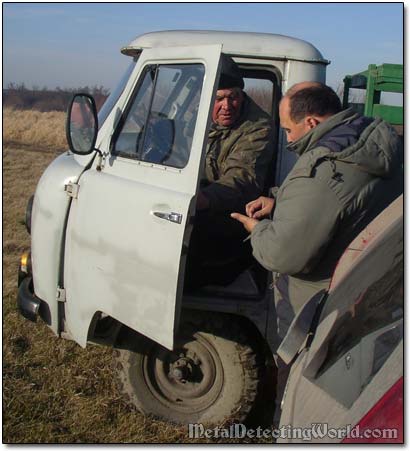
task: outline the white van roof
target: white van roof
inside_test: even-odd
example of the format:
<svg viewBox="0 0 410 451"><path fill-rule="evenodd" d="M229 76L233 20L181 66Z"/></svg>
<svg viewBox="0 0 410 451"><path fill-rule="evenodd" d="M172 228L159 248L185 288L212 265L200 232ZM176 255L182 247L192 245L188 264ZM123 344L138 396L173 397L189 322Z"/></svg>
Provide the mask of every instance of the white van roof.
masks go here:
<svg viewBox="0 0 410 451"><path fill-rule="evenodd" d="M199 30L176 30L172 31L167 31L153 32L141 35L131 42L128 46L121 49L121 53L132 56L141 52L144 48L171 47L202 45L219 44L223 44L223 52L233 56L254 56L271 59L295 60L325 64L329 64L329 61L323 58L322 54L311 44L305 41L299 39L277 34L245 32L235 32Z"/></svg>

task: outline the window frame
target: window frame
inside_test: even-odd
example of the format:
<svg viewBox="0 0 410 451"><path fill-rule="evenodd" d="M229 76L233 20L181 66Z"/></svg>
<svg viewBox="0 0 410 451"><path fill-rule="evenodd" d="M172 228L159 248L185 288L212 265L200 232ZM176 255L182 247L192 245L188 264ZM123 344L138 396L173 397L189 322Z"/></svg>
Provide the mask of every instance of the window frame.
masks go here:
<svg viewBox="0 0 410 451"><path fill-rule="evenodd" d="M138 164L145 164L148 166L156 166L173 169L181 171L188 165L190 158L192 147L192 142L188 158L183 166L178 166L161 163L155 163L141 159L141 155L143 150L146 133L146 126L141 137L142 146L140 146L134 156L126 152L116 150L115 146L124 127L131 110L149 71L155 70L152 92L149 102L149 106L145 125L148 124L149 120L152 115L152 106L155 98L158 76L160 68L166 66L201 66L203 70L199 103L201 102L202 92L206 75L206 66L201 62L190 62L175 61L169 62L148 63L142 68L136 84L128 101L127 102L123 112L120 117L110 141L110 154L115 157L119 157L138 162ZM171 96L166 101L164 105L168 105L172 101ZM196 97L190 93L184 103L190 98ZM177 87L180 82L179 79L174 89ZM193 134L192 139L193 141L194 136Z"/></svg>
<svg viewBox="0 0 410 451"><path fill-rule="evenodd" d="M124 152L116 150L115 147L118 138L122 131L134 103L135 99L140 91L142 85L148 72L154 68L158 66L158 64L148 64L142 68L141 73L129 99L127 102L124 110L120 117L113 134L110 143L110 153L112 156L116 156L124 158L131 160L142 161L137 158L139 152L134 156ZM150 101L150 107L152 103L152 95ZM154 80L154 89L155 87L155 78Z"/></svg>

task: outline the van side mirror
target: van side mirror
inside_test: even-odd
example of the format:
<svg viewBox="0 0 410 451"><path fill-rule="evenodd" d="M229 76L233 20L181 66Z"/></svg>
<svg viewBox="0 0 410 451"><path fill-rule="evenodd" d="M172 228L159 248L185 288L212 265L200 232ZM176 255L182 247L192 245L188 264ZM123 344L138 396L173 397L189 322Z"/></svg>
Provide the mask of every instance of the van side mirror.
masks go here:
<svg viewBox="0 0 410 451"><path fill-rule="evenodd" d="M69 105L66 124L66 136L69 147L72 152L76 154L85 155L90 154L95 148L95 144L98 132L98 119L96 106L94 98L87 94L80 93L74 95Z"/></svg>

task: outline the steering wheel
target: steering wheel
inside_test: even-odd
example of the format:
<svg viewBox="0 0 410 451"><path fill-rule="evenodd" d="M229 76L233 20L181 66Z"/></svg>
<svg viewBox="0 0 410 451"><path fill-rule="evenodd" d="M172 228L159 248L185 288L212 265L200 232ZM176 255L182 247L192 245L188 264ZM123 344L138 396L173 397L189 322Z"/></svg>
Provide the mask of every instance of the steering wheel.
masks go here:
<svg viewBox="0 0 410 451"><path fill-rule="evenodd" d="M153 113L149 119L148 127L145 134L144 147L140 158L144 161L160 164L167 158L172 150L172 147L175 134L174 126L174 122L162 113Z"/></svg>

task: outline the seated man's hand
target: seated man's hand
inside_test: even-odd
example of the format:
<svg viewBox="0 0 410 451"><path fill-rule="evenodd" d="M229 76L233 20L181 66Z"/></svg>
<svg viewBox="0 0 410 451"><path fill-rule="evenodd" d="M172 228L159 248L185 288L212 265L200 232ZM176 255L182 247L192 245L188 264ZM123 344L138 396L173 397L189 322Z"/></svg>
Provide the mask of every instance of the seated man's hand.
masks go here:
<svg viewBox="0 0 410 451"><path fill-rule="evenodd" d="M196 209L199 210L204 210L208 208L209 208L209 199L200 191L199 190L197 197Z"/></svg>
<svg viewBox="0 0 410 451"><path fill-rule="evenodd" d="M259 219L265 217L269 216L273 209L275 203L275 199L261 196L257 199L248 203L246 206L246 213L249 218Z"/></svg>
<svg viewBox="0 0 410 451"><path fill-rule="evenodd" d="M257 220L241 214L239 213L232 213L231 216L232 218L237 220L242 223L245 228L248 232L252 232L253 229L259 221Z"/></svg>

